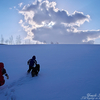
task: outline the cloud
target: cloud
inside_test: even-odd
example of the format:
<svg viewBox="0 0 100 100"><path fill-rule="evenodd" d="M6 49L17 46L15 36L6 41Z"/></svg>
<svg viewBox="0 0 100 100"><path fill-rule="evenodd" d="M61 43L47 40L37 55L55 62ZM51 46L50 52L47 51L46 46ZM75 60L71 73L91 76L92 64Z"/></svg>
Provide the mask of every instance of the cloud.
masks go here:
<svg viewBox="0 0 100 100"><path fill-rule="evenodd" d="M13 8L8 8L11 10Z"/></svg>
<svg viewBox="0 0 100 100"><path fill-rule="evenodd" d="M20 20L19 23L22 24L23 22L23 20Z"/></svg>
<svg viewBox="0 0 100 100"><path fill-rule="evenodd" d="M20 7L24 4L22 3L17 4L20 6L18 7Z"/></svg>
<svg viewBox="0 0 100 100"><path fill-rule="evenodd" d="M54 42L63 43L67 44L66 43L70 44L70 43L74 44L87 43L94 43L94 40L100 37L100 30L88 31L90 30L80 30L76 29L78 28L87 21L88 23L90 19L90 17L89 15L85 15L83 14L85 13L76 11L72 14L69 14L67 10L61 10L57 8L56 7L56 2L49 2L48 0L44 0L44 1L39 0L37 1L36 1L31 4L30 4L23 6L22 10L21 10L18 12L24 16L23 22L21 19L20 22L19 22L23 28L27 33L27 37L25 38L30 38L32 40L39 41L41 42L46 41L47 43Z"/></svg>

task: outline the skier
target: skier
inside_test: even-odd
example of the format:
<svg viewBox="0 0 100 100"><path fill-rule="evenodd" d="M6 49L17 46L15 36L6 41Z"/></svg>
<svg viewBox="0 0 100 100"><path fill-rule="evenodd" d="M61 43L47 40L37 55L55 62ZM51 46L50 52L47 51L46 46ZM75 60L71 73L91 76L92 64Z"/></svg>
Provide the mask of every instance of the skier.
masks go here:
<svg viewBox="0 0 100 100"><path fill-rule="evenodd" d="M30 58L27 63L29 65L29 69L28 69L27 73L30 73L31 70L31 74L33 78L35 74L37 76L40 69L40 65L38 63L37 65L36 56L33 56L31 60Z"/></svg>
<svg viewBox="0 0 100 100"><path fill-rule="evenodd" d="M5 70L4 65L1 61L0 64L0 86L4 85L5 82L3 74L4 75L8 78L6 79L9 79L9 77L7 73L6 72L6 68Z"/></svg>

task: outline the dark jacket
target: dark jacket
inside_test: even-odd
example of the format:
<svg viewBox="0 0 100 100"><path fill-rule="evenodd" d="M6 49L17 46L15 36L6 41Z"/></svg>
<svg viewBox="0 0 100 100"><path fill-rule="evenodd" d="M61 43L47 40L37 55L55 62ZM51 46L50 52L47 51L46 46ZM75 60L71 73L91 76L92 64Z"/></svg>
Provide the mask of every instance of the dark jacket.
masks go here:
<svg viewBox="0 0 100 100"><path fill-rule="evenodd" d="M29 59L28 62L27 62L30 67L34 67L34 63L36 66L37 62L36 60L32 58L33 59Z"/></svg>

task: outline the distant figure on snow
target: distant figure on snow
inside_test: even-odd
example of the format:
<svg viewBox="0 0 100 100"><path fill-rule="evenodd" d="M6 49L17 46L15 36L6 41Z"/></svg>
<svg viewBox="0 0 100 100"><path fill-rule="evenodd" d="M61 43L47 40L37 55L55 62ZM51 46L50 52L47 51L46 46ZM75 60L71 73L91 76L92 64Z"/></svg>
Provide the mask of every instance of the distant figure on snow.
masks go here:
<svg viewBox="0 0 100 100"><path fill-rule="evenodd" d="M40 72L40 65L38 63L37 65L36 56L33 56L31 60L30 58L27 63L29 66L29 68L27 72L30 73L31 70L31 74L33 78L36 74L37 77L39 70ZM34 66L35 66L35 67L34 68Z"/></svg>
<svg viewBox="0 0 100 100"><path fill-rule="evenodd" d="M7 73L6 72L6 68L5 70L4 65L1 61L0 64L0 86L1 86L5 83L4 76L3 77L4 73L7 78L8 80L9 78L9 77Z"/></svg>

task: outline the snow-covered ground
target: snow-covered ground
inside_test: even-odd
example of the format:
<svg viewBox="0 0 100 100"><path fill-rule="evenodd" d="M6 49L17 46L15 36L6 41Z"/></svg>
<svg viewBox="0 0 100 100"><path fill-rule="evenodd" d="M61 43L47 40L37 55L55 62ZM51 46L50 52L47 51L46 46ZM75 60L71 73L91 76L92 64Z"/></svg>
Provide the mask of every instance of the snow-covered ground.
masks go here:
<svg viewBox="0 0 100 100"><path fill-rule="evenodd" d="M2 86L0 88L0 100L100 100L100 45L19 45L13 46L15 45L0 45L0 62L3 62L7 71L9 75L9 80L6 79L6 77L5 77L6 83ZM31 74L27 74L28 67L27 62L33 55L36 55L37 62L39 63L41 68L38 76L36 77L31 77Z"/></svg>

